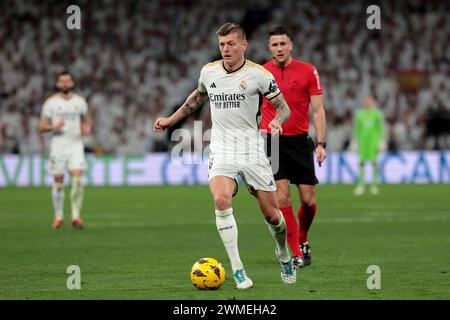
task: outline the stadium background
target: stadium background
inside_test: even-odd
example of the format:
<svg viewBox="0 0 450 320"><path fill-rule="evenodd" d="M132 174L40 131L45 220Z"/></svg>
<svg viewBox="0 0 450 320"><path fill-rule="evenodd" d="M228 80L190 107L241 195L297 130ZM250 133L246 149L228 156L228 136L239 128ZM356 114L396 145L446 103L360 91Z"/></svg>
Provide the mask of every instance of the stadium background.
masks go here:
<svg viewBox="0 0 450 320"><path fill-rule="evenodd" d="M332 153L351 151L352 118L364 95L373 93L386 117L386 143L388 152L419 150L441 150L450 148L450 22L448 16L448 3L439 1L424 1L380 2L382 23L382 30L367 30L366 25L368 1L342 1L333 3L312 1L252 1L244 3L236 1L215 2L203 1L78 1L81 11L82 30L68 30L66 25L68 1L40 1L2 1L0 71L0 152L5 155L1 160L0 185L39 185L52 183L44 170L50 135L40 135L37 130L39 115L44 99L54 91L55 74L67 68L74 74L78 92L87 98L94 125L93 135L85 141L90 163L96 182L86 178L86 183L105 185L110 184L103 174L107 169L117 182L111 184L128 184L120 172L138 170L142 176L134 184L187 183L205 182L192 174L182 172L198 169L173 167L176 176L187 176L182 179L170 179L163 166L148 166L154 161L148 158L148 153L169 151L177 142L170 142L171 130L166 135L154 134L152 125L156 117L169 114L183 102L187 94L195 88L201 66L219 57L214 31L223 21L237 21L247 29L250 45L246 57L262 64L270 58L266 46L268 28L282 23L292 30L296 57L317 66L325 92L324 101L327 114L329 172L318 171L323 183L352 183L356 180L357 160L353 153L341 155ZM399 169L407 167L408 171L382 182L449 182L449 153L419 155L382 156L381 163L387 163L386 172L396 175ZM209 104L205 104L201 110L176 126L194 132L194 120L201 120L203 132L210 128ZM116 167L105 169L102 156L112 157ZM193 151L204 152L208 142L191 146ZM147 154L146 160L138 156ZM192 141L181 142L190 145Z"/></svg>
<svg viewBox="0 0 450 320"><path fill-rule="evenodd" d="M0 298L36 298L265 299L386 299L449 298L447 286L450 262L448 252L450 157L450 31L449 4L445 1L204 1L45 1L8 0L0 2L0 186L9 186L0 190ZM222 289L212 295L194 291L188 280L188 270L197 258L210 255L228 263L215 229L209 192L204 186L177 186L133 187L129 185L205 183L205 171L199 166L178 166L171 162L169 135L155 135L152 130L153 120L160 115L167 115L181 104L189 91L195 88L201 66L220 57L214 33L218 26L227 21L239 22L247 29L250 45L246 57L261 64L269 58L266 46L268 28L281 23L293 31L295 48L294 56L317 66L321 76L327 120L329 159L318 171L322 184L318 188L319 212L311 233L316 266L303 271L297 288L284 288L279 285L279 274L272 255L272 244L252 198L242 190L234 203L240 230L241 252L260 288L248 293L235 292L229 279ZM52 184L44 168L50 137L37 134L39 114L44 100L52 92L56 74L66 67L73 73L79 93L87 98L94 123L93 136L86 141L90 168L84 182L104 187L87 187L83 215L87 227L82 234L65 228L56 234L49 227L52 218L50 188L41 186ZM363 95L374 94L385 115L388 152L382 154L380 163L391 169L382 173L383 182L407 184L399 186L382 186L379 197L353 197L351 186L325 184L354 182L357 164L354 151L349 150L353 115ZM67 290L65 269L72 264L80 265L84 281L80 293ZM372 264L380 264L383 274L382 290L374 292L366 289L366 267ZM381 30L367 30L365 9L373 3L381 7ZM82 15L82 30L68 30L66 8L72 4L80 5ZM202 120L204 131L210 126L208 103L201 110L179 125L193 132L194 120ZM35 187L17 189L15 185Z"/></svg>
<svg viewBox="0 0 450 320"><path fill-rule="evenodd" d="M386 117L387 140L390 151L407 150L432 150L450 148L450 27L448 1L381 1L382 30L366 29L366 9L371 1L341 1L337 2L303 1L192 1L31 1L1 1L0 34L1 51L0 56L0 152L5 153L46 153L49 141L43 141L37 132L38 117L43 101L53 90L56 73L67 68L74 74L78 92L87 98L94 123L94 134L87 142L87 148L97 154L139 154L156 151L167 151L169 138L152 133L152 123L157 116L168 114L182 103L189 92L195 88L201 67L206 63L218 58L219 53L214 31L224 21L236 21L247 29L250 45L246 57L261 64L270 58L266 45L268 28L278 24L286 25L292 30L296 57L317 66L325 90L324 103L327 113L329 151L343 151L349 148L353 112L359 107L363 95L371 93L376 97ZM79 4L82 15L82 29L69 31L66 26L68 4ZM193 118L204 120L204 130L210 127L208 108L206 104L201 111L181 124L190 130Z"/></svg>

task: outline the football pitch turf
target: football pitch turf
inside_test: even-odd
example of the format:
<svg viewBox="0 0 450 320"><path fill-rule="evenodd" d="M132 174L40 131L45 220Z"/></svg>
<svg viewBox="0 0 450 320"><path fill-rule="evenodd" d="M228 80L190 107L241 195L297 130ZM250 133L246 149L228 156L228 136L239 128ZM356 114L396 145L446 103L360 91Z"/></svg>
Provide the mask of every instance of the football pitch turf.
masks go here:
<svg viewBox="0 0 450 320"><path fill-rule="evenodd" d="M252 299L450 299L450 185L397 185L381 186L381 192L377 197L368 194L358 197L353 196L351 186L326 185L317 187L318 211L309 236L312 247L313 265L299 271L297 285L286 285L281 282L279 268L274 252L274 241L268 231L256 202L242 187L233 204L236 219L238 223L240 252L248 274L254 280L254 288L242 292L234 289L229 261L215 226L214 208L207 186L189 186L85 188L83 217L87 228L81 231L71 228L68 212L70 188L66 188L65 223L61 230L51 230L52 214L50 188L12 188L0 189L0 299ZM196 260L203 257L213 257L225 264L226 281L218 291L198 291L190 282L189 275L191 267ZM66 271L69 265L78 265L81 271L81 290L68 290L66 284L69 275ZM369 290L367 286L367 268L372 265L380 266L381 274L381 289ZM299 208L295 195L295 211Z"/></svg>

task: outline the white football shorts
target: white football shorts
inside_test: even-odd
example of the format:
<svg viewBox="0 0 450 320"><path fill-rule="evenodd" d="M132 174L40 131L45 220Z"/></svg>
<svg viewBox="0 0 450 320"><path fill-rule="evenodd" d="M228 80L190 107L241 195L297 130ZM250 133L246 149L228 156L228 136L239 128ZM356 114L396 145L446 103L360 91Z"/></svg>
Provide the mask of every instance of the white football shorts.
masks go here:
<svg viewBox="0 0 450 320"><path fill-rule="evenodd" d="M64 175L66 170L72 171L73 170L85 170L85 162L84 145L76 145L74 146L67 147L62 150L52 150L49 157L48 164L48 170L51 175L56 176Z"/></svg>
<svg viewBox="0 0 450 320"><path fill-rule="evenodd" d="M217 176L225 176L235 180L239 174L240 175L252 195L255 190L270 191L275 191L277 190L275 181L272 173L272 169L269 161L265 155L250 159L244 159L245 157L238 159L231 160L223 155L210 155L209 164L208 181Z"/></svg>

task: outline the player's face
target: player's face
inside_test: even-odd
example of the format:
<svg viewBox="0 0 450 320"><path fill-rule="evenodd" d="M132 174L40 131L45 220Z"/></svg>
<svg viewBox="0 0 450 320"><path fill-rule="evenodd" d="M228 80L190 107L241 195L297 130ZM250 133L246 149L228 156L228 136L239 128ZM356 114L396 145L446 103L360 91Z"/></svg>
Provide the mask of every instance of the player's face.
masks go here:
<svg viewBox="0 0 450 320"><path fill-rule="evenodd" d="M274 35L270 37L268 46L273 58L280 64L283 64L287 62L291 56L291 53L293 49L293 44L287 35Z"/></svg>
<svg viewBox="0 0 450 320"><path fill-rule="evenodd" d="M60 75L58 79L56 85L57 89L64 93L65 94L69 93L73 88L74 87L74 83L71 76L69 75Z"/></svg>
<svg viewBox="0 0 450 320"><path fill-rule="evenodd" d="M363 100L363 107L367 109L368 109L374 106L375 102L373 98L371 97L365 97Z"/></svg>
<svg viewBox="0 0 450 320"><path fill-rule="evenodd" d="M246 40L242 39L240 35L235 32L233 32L225 36L219 36L218 38L219 42L219 46L222 57L225 63L230 66L234 66L244 58L244 54L248 44Z"/></svg>

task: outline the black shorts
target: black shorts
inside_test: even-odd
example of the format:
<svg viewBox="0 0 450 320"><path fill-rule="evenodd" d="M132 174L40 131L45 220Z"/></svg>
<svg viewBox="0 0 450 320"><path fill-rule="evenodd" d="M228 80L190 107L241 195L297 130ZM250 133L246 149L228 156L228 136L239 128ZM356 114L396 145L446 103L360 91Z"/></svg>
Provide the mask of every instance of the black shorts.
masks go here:
<svg viewBox="0 0 450 320"><path fill-rule="evenodd" d="M319 182L315 174L314 159L313 153L315 149L315 144L309 135L306 133L301 135L291 136L279 136L279 164L276 163L276 157L271 157L271 135L267 134L266 145L266 154L271 160L275 180L288 179L291 184L300 185L298 184L313 185L319 184Z"/></svg>

